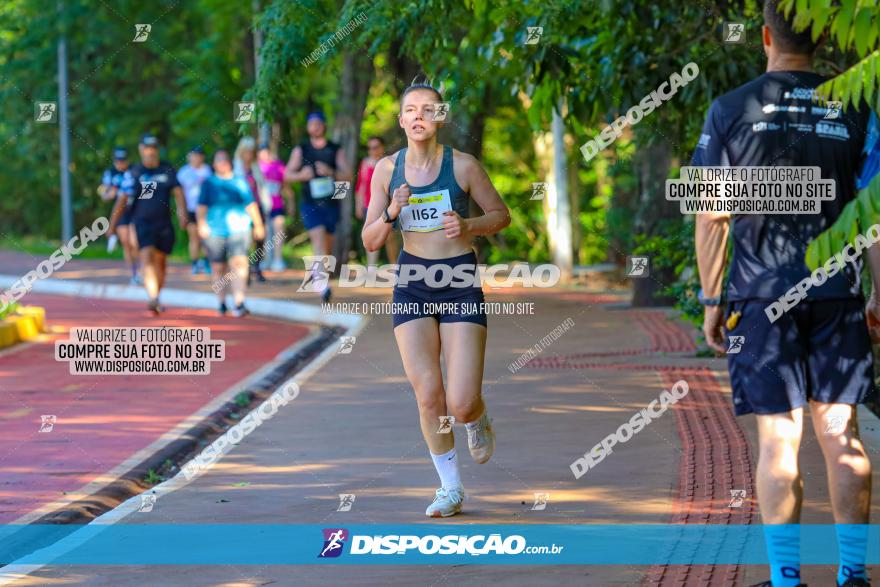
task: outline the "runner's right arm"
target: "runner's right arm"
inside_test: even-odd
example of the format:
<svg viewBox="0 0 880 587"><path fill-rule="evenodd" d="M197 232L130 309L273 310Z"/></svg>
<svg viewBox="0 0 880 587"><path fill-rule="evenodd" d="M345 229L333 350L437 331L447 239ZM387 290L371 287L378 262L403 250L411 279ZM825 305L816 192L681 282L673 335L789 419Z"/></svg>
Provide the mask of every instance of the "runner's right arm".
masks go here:
<svg viewBox="0 0 880 587"><path fill-rule="evenodd" d="M103 201L109 201L116 196L116 190L112 184L112 177L109 170L104 173L102 178L102 182L98 187L97 191Z"/></svg>
<svg viewBox="0 0 880 587"><path fill-rule="evenodd" d="M310 166L303 166L302 149L298 146L293 149L290 158L284 172L284 180L290 182L301 182L310 180L314 178L314 169Z"/></svg>
<svg viewBox="0 0 880 587"><path fill-rule="evenodd" d="M388 190L394 165L391 157L385 157L377 163L371 182L371 197L362 233L362 238L365 247L369 252L377 251L384 245L389 235L394 229L393 223L384 222L383 214L387 207L390 218L395 218L399 215L401 207L397 201L389 197ZM402 199L405 195L408 200L409 188L404 184L394 191Z"/></svg>
<svg viewBox="0 0 880 587"><path fill-rule="evenodd" d="M730 214L725 213L696 214L695 225L695 247L701 287L705 298L720 298L723 293L723 278L727 252L727 241L729 232ZM726 152L718 105L716 101L709 109L700 140L690 163L694 166L729 166L730 162ZM721 305L713 306L706 305L704 311L703 334L709 347L720 353L726 352L722 330L723 309Z"/></svg>

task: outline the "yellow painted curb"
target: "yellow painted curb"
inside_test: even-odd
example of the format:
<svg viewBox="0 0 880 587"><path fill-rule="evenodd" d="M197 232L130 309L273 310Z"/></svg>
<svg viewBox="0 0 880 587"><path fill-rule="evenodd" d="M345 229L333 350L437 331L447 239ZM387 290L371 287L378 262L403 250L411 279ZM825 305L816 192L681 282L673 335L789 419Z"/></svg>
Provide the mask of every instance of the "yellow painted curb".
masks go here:
<svg viewBox="0 0 880 587"><path fill-rule="evenodd" d="M5 320L0 320L0 349L9 347L19 342L18 329L16 323L7 319Z"/></svg>
<svg viewBox="0 0 880 587"><path fill-rule="evenodd" d="M36 322L37 330L40 332L45 332L45 308L34 306L25 306L18 309L17 313L24 316L32 316Z"/></svg>
<svg viewBox="0 0 880 587"><path fill-rule="evenodd" d="M45 330L45 309L40 307L32 306L19 307L14 314L9 315L4 319L0 320L0 349L10 347L18 343L32 339Z"/></svg>
<svg viewBox="0 0 880 587"><path fill-rule="evenodd" d="M26 316L14 316L10 318L16 325L20 342L21 341L26 341L36 337L39 333L36 319L32 316L24 315Z"/></svg>

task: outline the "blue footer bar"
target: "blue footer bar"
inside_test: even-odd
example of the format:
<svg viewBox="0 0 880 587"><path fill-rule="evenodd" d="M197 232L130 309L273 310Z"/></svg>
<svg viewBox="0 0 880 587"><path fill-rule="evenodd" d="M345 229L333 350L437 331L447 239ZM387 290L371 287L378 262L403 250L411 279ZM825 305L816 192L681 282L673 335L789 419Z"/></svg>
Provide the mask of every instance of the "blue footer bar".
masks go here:
<svg viewBox="0 0 880 587"><path fill-rule="evenodd" d="M285 565L318 564L433 564L626 565L705 565L767 564L763 528L759 525L688 525L654 524L647 525L463 524L375 525L272 525L94 524L84 525L0 525L0 564L113 565L211 565L220 564ZM835 525L800 525L802 564L837 564L838 557ZM867 564L880 564L880 525L868 526Z"/></svg>

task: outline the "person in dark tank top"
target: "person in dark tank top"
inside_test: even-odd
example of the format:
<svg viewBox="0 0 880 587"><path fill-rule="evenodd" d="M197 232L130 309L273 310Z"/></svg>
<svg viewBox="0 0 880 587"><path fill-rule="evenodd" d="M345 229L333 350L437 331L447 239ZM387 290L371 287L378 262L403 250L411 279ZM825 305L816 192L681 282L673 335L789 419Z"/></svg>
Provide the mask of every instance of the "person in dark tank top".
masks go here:
<svg viewBox="0 0 880 587"><path fill-rule="evenodd" d="M474 237L497 233L510 224L510 213L479 162L472 156L437 143L437 131L442 127L445 108L440 92L427 84L412 84L402 95L399 123L407 136L407 147L377 163L370 185L371 196L362 236L367 251L375 251L383 246L394 228L401 228L405 244L398 260L398 277L393 291L392 324L405 371L418 400L421 428L441 484L425 514L430 517L447 517L460 513L464 494L451 425L457 422L465 425L471 457L478 463L488 462L495 449L495 433L482 396L482 381L487 331L487 322L477 260L472 244ZM469 276L460 283L404 278L412 270L424 271L423 275L453 274ZM472 198L484 214L472 218L468 210ZM441 365L441 351L446 368L448 385L444 388Z"/></svg>
<svg viewBox="0 0 880 587"><path fill-rule="evenodd" d="M336 226L339 220L341 199L337 198L336 182L351 181L351 169L340 146L326 138L326 119L323 112L317 111L309 114L307 118L307 127L308 139L293 149L284 174L285 181L301 184L300 201L300 216L309 236L314 257L325 256L331 254ZM306 268L316 279L323 269L317 262L310 268ZM328 284L321 292L322 300L329 301L331 292ZM327 283L326 281L315 279L315 283Z"/></svg>

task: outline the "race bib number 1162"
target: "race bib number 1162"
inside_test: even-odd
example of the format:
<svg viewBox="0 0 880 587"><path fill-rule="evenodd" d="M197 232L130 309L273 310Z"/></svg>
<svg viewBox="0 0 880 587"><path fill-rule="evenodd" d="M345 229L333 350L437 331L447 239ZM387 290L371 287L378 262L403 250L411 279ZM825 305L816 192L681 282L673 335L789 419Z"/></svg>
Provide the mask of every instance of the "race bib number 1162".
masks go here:
<svg viewBox="0 0 880 587"><path fill-rule="evenodd" d="M403 231L418 232L429 232L442 229L443 213L452 209L450 196L448 188L440 191L415 194L409 198L409 205L404 208L401 213L401 227Z"/></svg>

